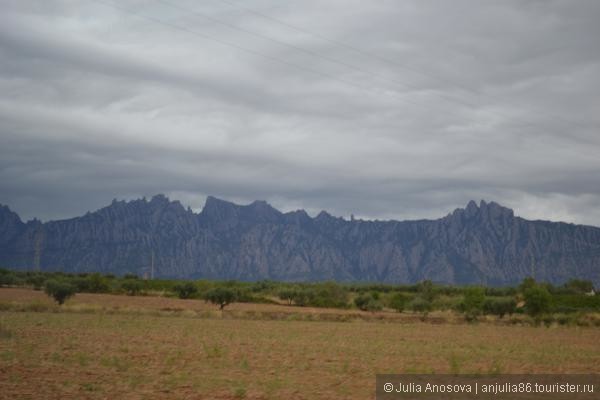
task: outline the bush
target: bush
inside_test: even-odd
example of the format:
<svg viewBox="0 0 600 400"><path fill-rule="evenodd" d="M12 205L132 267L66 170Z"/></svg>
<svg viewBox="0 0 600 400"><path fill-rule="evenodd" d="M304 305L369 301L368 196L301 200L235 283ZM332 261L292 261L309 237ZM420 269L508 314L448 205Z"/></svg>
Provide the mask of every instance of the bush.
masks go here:
<svg viewBox="0 0 600 400"><path fill-rule="evenodd" d="M60 305L61 305L69 298L76 294L76 288L70 283L63 280L53 280L46 281L45 288L45 293L54 298L55 301Z"/></svg>
<svg viewBox="0 0 600 400"><path fill-rule="evenodd" d="M512 298L487 298L483 304L483 311L485 314L496 315L502 318L507 314L510 316L515 312L516 308L516 301Z"/></svg>
<svg viewBox="0 0 600 400"><path fill-rule="evenodd" d="M381 310L383 307L381 303L378 298L378 291L375 296L372 292L372 294L366 294L360 295L355 298L354 302L357 307L361 310L366 311L372 311L372 312Z"/></svg>
<svg viewBox="0 0 600 400"><path fill-rule="evenodd" d="M537 286L529 288L524 291L525 309L526 313L532 316L536 317L544 313L546 313L550 310L551 302L551 296L547 289L543 287Z"/></svg>
<svg viewBox="0 0 600 400"><path fill-rule="evenodd" d="M196 296L198 292L198 289L196 285L192 282L185 282L187 283L178 284L173 287L173 289L180 299L188 299L192 298Z"/></svg>
<svg viewBox="0 0 600 400"><path fill-rule="evenodd" d="M142 284L139 280L135 279L125 279L121 284L121 288L127 295L134 296L139 294L142 290Z"/></svg>
<svg viewBox="0 0 600 400"><path fill-rule="evenodd" d="M348 307L348 293L346 289L340 285L333 282L328 282L317 285L313 291L309 292L308 305L319 307L344 308Z"/></svg>
<svg viewBox="0 0 600 400"><path fill-rule="evenodd" d="M34 290L41 290L45 285L46 280L46 276L39 274L35 273L37 274L30 275L27 277L25 282L33 287Z"/></svg>
<svg viewBox="0 0 600 400"><path fill-rule="evenodd" d="M485 290L480 287L471 287L464 290L464 297L463 301L460 306L461 311L465 314L465 318L469 321L476 320L478 316L482 313L484 301L485 301Z"/></svg>
<svg viewBox="0 0 600 400"><path fill-rule="evenodd" d="M431 280L425 280L417 284L417 290L419 293L419 297L420 297L427 302L431 303L434 299L436 295L435 288Z"/></svg>
<svg viewBox="0 0 600 400"><path fill-rule="evenodd" d="M292 305L294 298L296 295L297 290L292 288L290 288L280 289L277 295L279 299L286 301L288 305Z"/></svg>
<svg viewBox="0 0 600 400"><path fill-rule="evenodd" d="M236 300L236 292L229 288L222 287L218 287L208 290L203 296L206 301L209 301L213 304L219 305L220 310L224 310L224 307Z"/></svg>
<svg viewBox="0 0 600 400"><path fill-rule="evenodd" d="M486 296L495 297L506 297L513 296L517 294L517 289L513 287L486 287L485 290L485 294Z"/></svg>
<svg viewBox="0 0 600 400"><path fill-rule="evenodd" d="M298 306L306 306L310 303L312 298L314 297L314 293L310 290L301 288L303 289L298 289L294 294L293 299L292 299L294 304Z"/></svg>
<svg viewBox="0 0 600 400"><path fill-rule="evenodd" d="M110 292L110 288L107 279L100 274L96 273L91 274L80 274L76 277L70 280L73 285L76 286L78 292L95 293L106 293Z"/></svg>
<svg viewBox="0 0 600 400"><path fill-rule="evenodd" d="M390 299L388 303L388 306L393 309L400 313L404 310L408 302L408 297L405 295L401 293L395 293Z"/></svg>
<svg viewBox="0 0 600 400"><path fill-rule="evenodd" d="M372 312L379 311L383 309L383 305L382 305L381 301L378 300L374 298L371 298L367 304L366 306L366 310Z"/></svg>
<svg viewBox="0 0 600 400"><path fill-rule="evenodd" d="M408 308L412 310L413 312L417 312L422 313L424 317L425 316L431 311L432 307L432 303L423 297L419 295L415 297L408 303Z"/></svg>
<svg viewBox="0 0 600 400"><path fill-rule="evenodd" d="M552 312L560 312L565 313L581 311L594 312L600 312L600 296L596 295L594 296L590 296L582 294L563 294L561 295L553 295L552 297L553 303Z"/></svg>
<svg viewBox="0 0 600 400"><path fill-rule="evenodd" d="M261 281L255 282L249 289L253 292L268 292L273 290L277 285L277 283L269 280L263 280Z"/></svg>
<svg viewBox="0 0 600 400"><path fill-rule="evenodd" d="M108 280L99 273L93 273L87 277L88 289L89 293L108 293L110 290Z"/></svg>
<svg viewBox="0 0 600 400"><path fill-rule="evenodd" d="M15 285L18 281L17 277L13 274L9 272L5 273L0 273L0 286L11 286Z"/></svg>
<svg viewBox="0 0 600 400"><path fill-rule="evenodd" d="M371 297L369 295L365 295L363 294L358 296L354 299L354 303L358 309L363 310L367 309L366 308L366 304L371 300Z"/></svg>
<svg viewBox="0 0 600 400"><path fill-rule="evenodd" d="M236 302L247 303L255 302L256 298L252 296L251 292L247 289L242 287L238 287L234 289L233 289L235 296L235 300Z"/></svg>
<svg viewBox="0 0 600 400"><path fill-rule="evenodd" d="M574 279L569 280L564 286L566 289L575 294L585 294L589 293L593 291L594 287L592 282L588 280Z"/></svg>

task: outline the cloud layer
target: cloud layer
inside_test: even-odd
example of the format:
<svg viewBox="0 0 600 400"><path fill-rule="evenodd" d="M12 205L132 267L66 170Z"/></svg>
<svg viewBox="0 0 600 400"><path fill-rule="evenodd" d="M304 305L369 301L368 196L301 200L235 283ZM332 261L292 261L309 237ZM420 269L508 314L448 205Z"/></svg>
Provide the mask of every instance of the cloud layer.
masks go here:
<svg viewBox="0 0 600 400"><path fill-rule="evenodd" d="M0 199L26 218L56 219L73 216L101 207L114 198L133 198L164 193L198 210L208 194L244 203L263 198L284 211L303 207L313 214L324 208L334 215L405 219L439 217L473 199L495 200L525 217L600 225L600 45L600 3L592 0L558 1L438 1L368 2L356 0L290 2L222 0L201 2L167 0L7 1L0 17Z"/></svg>

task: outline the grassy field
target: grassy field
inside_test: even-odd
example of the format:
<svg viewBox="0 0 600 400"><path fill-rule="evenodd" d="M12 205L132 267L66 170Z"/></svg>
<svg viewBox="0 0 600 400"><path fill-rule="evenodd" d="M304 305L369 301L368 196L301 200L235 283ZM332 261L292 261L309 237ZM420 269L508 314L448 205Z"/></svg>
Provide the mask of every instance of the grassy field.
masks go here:
<svg viewBox="0 0 600 400"><path fill-rule="evenodd" d="M351 311L320 309L295 309L289 318L267 319L274 313L281 317L290 307L274 305L234 304L223 314L201 301L143 297L79 294L59 310L42 293L23 289L0 289L0 303L5 305L0 312L0 397L14 399L122 398L129 399L180 398L203 399L326 399L337 398L362 399L374 398L375 373L490 373L505 372L600 373L600 328L507 326L484 323L474 324L434 324L413 319L350 319L345 322L318 320L318 315L343 314ZM296 320L296 311L316 315L310 321ZM23 311L15 311L20 303Z"/></svg>

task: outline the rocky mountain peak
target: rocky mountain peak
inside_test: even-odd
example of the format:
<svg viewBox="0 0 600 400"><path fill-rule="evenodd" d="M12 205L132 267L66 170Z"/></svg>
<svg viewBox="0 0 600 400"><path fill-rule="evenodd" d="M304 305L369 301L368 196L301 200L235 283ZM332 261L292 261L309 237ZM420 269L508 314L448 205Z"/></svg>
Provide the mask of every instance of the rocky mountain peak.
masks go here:
<svg viewBox="0 0 600 400"><path fill-rule="evenodd" d="M19 233L19 231L23 228L24 224L18 215L9 208L8 206L0 205L0 238L6 240L10 238Z"/></svg>
<svg viewBox="0 0 600 400"><path fill-rule="evenodd" d="M512 209L502 206L495 202L491 202L487 203L482 199L479 207L480 213L483 217L488 219L507 218L514 218L514 213Z"/></svg>
<svg viewBox="0 0 600 400"><path fill-rule="evenodd" d="M476 218L480 219L499 218L514 218L514 213L512 209L502 206L495 202L486 202L485 200L481 200L479 206L475 201L471 200L464 209L460 208L457 209L449 216L470 219Z"/></svg>
<svg viewBox="0 0 600 400"><path fill-rule="evenodd" d="M243 211L242 216L246 219L253 220L257 222L274 222L278 221L282 217L282 213L263 200L258 200L248 205L243 207Z"/></svg>
<svg viewBox="0 0 600 400"><path fill-rule="evenodd" d="M286 221L297 225L303 225L312 222L312 219L305 210L295 210L297 211L292 211L285 214L284 215Z"/></svg>
<svg viewBox="0 0 600 400"><path fill-rule="evenodd" d="M152 205L165 206L171 203L168 197L167 197L163 194L158 194L154 196L153 196L150 201L149 203Z"/></svg>
<svg viewBox="0 0 600 400"><path fill-rule="evenodd" d="M479 211L479 208L477 204L474 200L471 200L467 205L464 210L465 215L469 217L471 217L477 215Z"/></svg>
<svg viewBox="0 0 600 400"><path fill-rule="evenodd" d="M315 218L315 221L325 221L329 220L334 219L334 217L326 211L322 210Z"/></svg>
<svg viewBox="0 0 600 400"><path fill-rule="evenodd" d="M206 199L205 204L202 210L201 215L208 217L221 217L232 214L237 214L239 207L233 203L223 200L217 198L209 195Z"/></svg>
<svg viewBox="0 0 600 400"><path fill-rule="evenodd" d="M22 222L19 216L8 207L8 206L0 204L0 216L3 218L17 219Z"/></svg>

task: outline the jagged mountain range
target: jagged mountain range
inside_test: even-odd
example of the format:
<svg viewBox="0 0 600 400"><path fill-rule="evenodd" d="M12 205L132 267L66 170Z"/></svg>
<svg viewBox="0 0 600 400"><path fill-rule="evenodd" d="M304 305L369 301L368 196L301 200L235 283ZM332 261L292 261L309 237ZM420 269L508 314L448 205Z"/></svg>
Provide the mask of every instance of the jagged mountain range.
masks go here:
<svg viewBox="0 0 600 400"><path fill-rule="evenodd" d="M531 221L515 216L512 210L491 202L470 203L440 219L407 221L369 221L338 218L323 211L314 218L302 210L283 213L261 200L242 206L209 196L201 213L197 213L159 194L150 200L114 201L109 206L76 218L42 223L36 219L25 223L6 206L0 206L0 266L17 269L60 270L70 272L132 273L157 277L218 279L306 281L324 280L399 283L413 283L425 279L452 284L484 283L490 285L513 285L529 275L544 282L561 283L572 278L588 279L600 285L600 228L556 222Z"/></svg>

